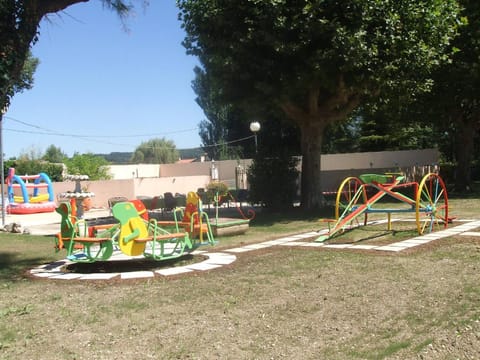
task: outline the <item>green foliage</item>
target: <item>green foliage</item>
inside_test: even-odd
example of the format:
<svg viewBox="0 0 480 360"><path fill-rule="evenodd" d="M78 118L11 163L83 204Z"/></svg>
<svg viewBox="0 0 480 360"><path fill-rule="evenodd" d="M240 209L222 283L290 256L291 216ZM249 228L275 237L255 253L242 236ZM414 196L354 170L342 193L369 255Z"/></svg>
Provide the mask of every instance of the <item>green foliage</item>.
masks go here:
<svg viewBox="0 0 480 360"><path fill-rule="evenodd" d="M218 196L219 198L220 204L222 203L221 198L228 194L228 187L225 183L218 181L211 181L207 186L206 191L207 189L207 203L213 203L216 197Z"/></svg>
<svg viewBox="0 0 480 360"><path fill-rule="evenodd" d="M83 154L79 154L75 153L73 157L65 160L66 165L68 174L77 175L88 175L91 180L106 180L110 179L110 175L108 174L108 170L106 166L109 164L103 157L95 155L91 153Z"/></svg>
<svg viewBox="0 0 480 360"><path fill-rule="evenodd" d="M237 107L223 102L221 98L221 89L218 84L200 68L194 68L196 77L193 83L193 88L197 96L196 101L202 109L206 116L206 120L202 120L199 125L200 130L199 133L203 143L203 149L210 159L220 160L235 159L243 157L242 146L230 145L229 142L243 138L250 135L244 112Z"/></svg>
<svg viewBox="0 0 480 360"><path fill-rule="evenodd" d="M197 56L208 79L214 85L218 97L223 103L241 107L250 114L259 116L267 110L282 110L288 118L299 126L301 134L303 163L302 204L310 208L321 206L321 191L319 169L314 165L321 152L322 139L326 128L332 124L344 121L367 98L375 98L380 94L412 98L431 88L430 73L441 64L449 60L451 39L456 36L460 20L458 16L459 7L456 0L383 1L361 0L330 1L316 0L288 2L284 0L256 1L179 0L180 17L186 32L184 43L188 53Z"/></svg>
<svg viewBox="0 0 480 360"><path fill-rule="evenodd" d="M18 158L22 160L38 161L42 159L43 154L41 149L37 147L32 145L26 149L22 149L20 154L19 154Z"/></svg>
<svg viewBox="0 0 480 360"><path fill-rule="evenodd" d="M23 160L9 160L4 163L4 176L7 177L8 169L12 167L15 168L15 173L18 175L33 175L38 174L42 172L48 175L51 181L56 182L63 180L63 164L53 164L45 161L33 160Z"/></svg>
<svg viewBox="0 0 480 360"><path fill-rule="evenodd" d="M405 2L360 0L334 1L312 0L299 2L267 1L220 2L213 0L180 0L179 4L183 25L187 34L184 43L188 53L198 56L204 69L213 82L220 82L223 96L233 99L251 100L248 105L289 101L305 106L305 95L311 88L320 88L319 96L323 98L339 91L338 77L342 76L347 86L342 91L359 93L377 92L380 87L404 86L413 81L415 87L407 86L411 90L424 86L426 82L420 81L435 66L447 58L446 52L452 37L456 35L458 6L455 0Z"/></svg>
<svg viewBox="0 0 480 360"><path fill-rule="evenodd" d="M132 156L131 161L135 163L144 163L165 164L172 163L176 162L179 158L179 153L173 141L171 140L167 140L164 138L157 138L141 143L136 149Z"/></svg>
<svg viewBox="0 0 480 360"><path fill-rule="evenodd" d="M388 151L433 148L438 147L439 142L439 138L434 131L434 125L424 122L418 120L418 116L411 115L411 118L405 118L406 114L392 107L387 106L380 108L373 112L364 111L362 116L363 120L359 125L359 129L360 135L358 140L359 144L359 150L363 152L370 151Z"/></svg>
<svg viewBox="0 0 480 360"><path fill-rule="evenodd" d="M296 196L297 187L296 183L299 173L297 169L298 159L294 157L289 156L284 152L275 157L266 157L262 155L257 156L253 161L247 172L248 181L250 185L249 198L252 203L261 203L266 207L272 209L283 209L292 207Z"/></svg>
<svg viewBox="0 0 480 360"><path fill-rule="evenodd" d="M67 157L67 155L62 151L60 147L57 147L53 144L48 147L43 156L43 160L54 163L62 163Z"/></svg>
<svg viewBox="0 0 480 360"><path fill-rule="evenodd" d="M32 8L31 4L27 5L24 1L9 0L0 1L0 17L2 20L0 23L0 47L1 51L0 55L0 110L9 107L11 97L16 93L32 87L33 83L33 75L39 62L38 59L32 57L30 50L30 43L36 39L36 30L37 24L31 24L37 20L32 13L26 10L26 8Z"/></svg>
<svg viewBox="0 0 480 360"><path fill-rule="evenodd" d="M228 187L225 183L218 181L211 181L207 186L207 191L212 193L217 194L217 193L222 196L226 195L228 191Z"/></svg>
<svg viewBox="0 0 480 360"><path fill-rule="evenodd" d="M62 11L66 8L77 3L85 2L85 0L71 0L67 1L49 0L35 1L1 0L0 6L0 110L8 107L11 98L16 92L30 88L33 82L31 77L38 63L36 59L32 60L30 53L30 48L38 39L38 31L41 20L47 15ZM103 4L108 8L114 11L123 19L131 12L132 6L131 1L117 0L102 0ZM147 4L147 0L142 3Z"/></svg>
<svg viewBox="0 0 480 360"><path fill-rule="evenodd" d="M463 8L463 19L469 23L460 29L460 35L453 41L452 48L455 52L451 62L442 65L434 74L433 78L435 82L431 96L424 97L418 107L429 111L424 111L423 118L435 124L439 134L446 134L442 137L448 142L441 144L446 158L450 158L456 163L455 186L456 191L469 191L472 187L472 163L478 153L478 145L480 125L480 64L479 60L480 54L480 2L473 0L459 0Z"/></svg>
<svg viewBox="0 0 480 360"><path fill-rule="evenodd" d="M353 153L359 151L359 127L361 123L361 119L355 115L350 117L347 121L339 123L335 123L326 128L324 138L322 145L322 152L326 154L345 153Z"/></svg>
<svg viewBox="0 0 480 360"><path fill-rule="evenodd" d="M108 162L116 164L127 163L129 163L132 157L132 152L112 152L108 154L98 154L105 158Z"/></svg>
<svg viewBox="0 0 480 360"><path fill-rule="evenodd" d="M365 120L362 126L361 151L436 147L441 151L443 159L456 164L455 189L462 191L472 187L471 169L473 160L479 152L476 143L478 143L480 126L480 103L478 95L480 91L480 65L478 60L480 52L480 31L478 25L480 18L480 2L473 0L461 0L459 2L463 9L459 21L463 25L458 28L458 36L453 39L450 46L451 57L450 61L443 62L431 73L431 91L415 98L398 92L396 97L393 93L383 94L379 100L366 106L361 113Z"/></svg>
<svg viewBox="0 0 480 360"><path fill-rule="evenodd" d="M181 158L183 159L187 159L196 158L194 159L200 158L203 154L204 156L204 152L202 149L198 148L193 148L189 149L179 149L179 153Z"/></svg>
<svg viewBox="0 0 480 360"><path fill-rule="evenodd" d="M12 96L16 93L22 92L22 91L31 89L33 87L34 79L34 74L40 62L38 58L33 57L32 53L29 51L27 55L27 58L23 66L20 76L17 81L13 83L10 96Z"/></svg>

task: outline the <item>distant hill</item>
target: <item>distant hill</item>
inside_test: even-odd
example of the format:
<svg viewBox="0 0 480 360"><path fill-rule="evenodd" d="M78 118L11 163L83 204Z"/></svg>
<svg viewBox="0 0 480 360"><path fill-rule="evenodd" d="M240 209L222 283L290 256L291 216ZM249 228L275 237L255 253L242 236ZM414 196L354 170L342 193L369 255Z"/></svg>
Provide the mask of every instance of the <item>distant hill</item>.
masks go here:
<svg viewBox="0 0 480 360"><path fill-rule="evenodd" d="M182 159L193 159L191 158L199 159L203 154L204 156L204 151L200 148L196 148L194 149L179 149L179 152Z"/></svg>
<svg viewBox="0 0 480 360"><path fill-rule="evenodd" d="M104 158L109 162L113 164L126 164L130 163L130 160L133 154L132 152L112 152L108 154L95 154ZM179 149L180 157L183 159L193 159L191 158L199 159L204 153L203 149L197 148L195 149Z"/></svg>
<svg viewBox="0 0 480 360"><path fill-rule="evenodd" d="M133 153L131 152L112 152L109 154L98 154L98 156L102 156L103 157L108 161L114 164L122 164L129 163Z"/></svg>

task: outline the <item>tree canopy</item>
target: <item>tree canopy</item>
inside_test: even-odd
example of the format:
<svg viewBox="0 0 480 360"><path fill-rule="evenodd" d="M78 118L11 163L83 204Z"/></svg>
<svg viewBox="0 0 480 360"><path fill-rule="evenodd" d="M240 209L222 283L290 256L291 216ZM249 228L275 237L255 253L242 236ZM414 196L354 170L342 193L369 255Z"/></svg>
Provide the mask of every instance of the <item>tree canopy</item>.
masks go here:
<svg viewBox="0 0 480 360"><path fill-rule="evenodd" d="M67 156L61 149L61 148L52 144L46 149L45 153L42 158L46 161L53 163L62 163L67 157Z"/></svg>
<svg viewBox="0 0 480 360"><path fill-rule="evenodd" d="M29 49L38 40L40 22L47 15L59 12L76 3L88 2L90 0L44 0L40 1L20 0L2 0L0 3L0 110L8 107L11 98L15 92L14 87L22 81L22 71L29 53ZM120 0L101 0L106 7L117 12L120 17L125 17L129 12L133 5L130 1Z"/></svg>
<svg viewBox="0 0 480 360"><path fill-rule="evenodd" d="M131 161L135 163L149 163L162 164L173 163L179 160L179 153L173 141L162 138L158 138L156 139L152 139L142 143L137 147L132 156Z"/></svg>
<svg viewBox="0 0 480 360"><path fill-rule="evenodd" d="M472 183L471 174L471 164L475 148L475 139L478 139L480 127L480 2L473 0L460 0L463 10L462 15L468 20L468 24L460 29L460 35L454 40L452 47L456 50L451 62L444 64L434 73L434 87L431 95L423 99L421 106L429 110L427 114L429 119L437 123L440 128L454 143L453 157L456 162L455 189L462 192L471 188Z"/></svg>
<svg viewBox="0 0 480 360"><path fill-rule="evenodd" d="M205 72L221 85L222 97L230 102L243 105L249 112L260 116L274 107L280 109L300 127L302 154L302 205L308 209L323 205L320 182L320 157L324 130L328 125L342 121L367 98L398 88L413 95L430 87L428 76L433 69L448 58L449 44L457 33L459 8L455 0L434 1L428 0L410 1L334 0L315 0L301 1L273 0L265 1L251 0L239 2L208 0L179 0L180 16L186 31L184 43L188 53L197 56Z"/></svg>
<svg viewBox="0 0 480 360"><path fill-rule="evenodd" d="M207 119L200 122L199 127L200 129L199 134L203 144L203 149L210 159L223 160L237 157L241 157L235 146L228 146L229 140L235 140L245 136L245 132L239 136L238 130L242 125L239 120L238 111L230 104L226 104L221 101L219 91L219 87L214 84L205 72L200 67L195 67L195 78L192 84L193 89L197 95L196 101L203 111Z"/></svg>
<svg viewBox="0 0 480 360"><path fill-rule="evenodd" d="M409 144L416 147L438 147L442 154L443 162L451 162L455 169L455 175L451 178L457 191L468 191L472 186L472 166L476 151L475 146L479 139L480 123L480 37L480 2L471 0L459 0L462 7L461 15L463 24L459 29L459 34L451 43L452 54L451 61L442 63L432 74L432 91L412 100L399 97L392 99L383 99L363 109L362 116L365 121L362 126L361 149L393 150L400 145L406 149Z"/></svg>
<svg viewBox="0 0 480 360"><path fill-rule="evenodd" d="M64 162L67 167L68 174L88 175L90 180L105 180L110 179L110 175L108 174L108 170L106 166L109 164L103 157L95 155L91 153L81 154L76 153L72 158L65 159Z"/></svg>

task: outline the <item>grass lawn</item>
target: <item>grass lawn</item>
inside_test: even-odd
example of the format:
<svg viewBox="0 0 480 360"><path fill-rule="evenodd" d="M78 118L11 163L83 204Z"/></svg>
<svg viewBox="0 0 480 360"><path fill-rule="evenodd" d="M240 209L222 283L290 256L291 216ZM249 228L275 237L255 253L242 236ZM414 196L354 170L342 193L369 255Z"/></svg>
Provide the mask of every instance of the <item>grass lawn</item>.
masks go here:
<svg viewBox="0 0 480 360"><path fill-rule="evenodd" d="M459 236L438 240L435 244L397 254L305 248L275 247L237 255L238 259L231 265L214 270L178 276L139 280L81 281L34 279L28 276L28 270L41 264L64 258L64 253L54 254L52 237L0 234L0 359L321 359L475 359L480 357L480 281L480 238ZM317 218L331 215L306 216L300 213L278 214L259 213L246 235L221 238L214 251L325 227ZM392 232L385 232L385 228L363 229L340 236L336 241L382 242L414 235L415 225L412 221L410 230L406 224ZM477 198L451 200L451 215L461 219L480 219Z"/></svg>

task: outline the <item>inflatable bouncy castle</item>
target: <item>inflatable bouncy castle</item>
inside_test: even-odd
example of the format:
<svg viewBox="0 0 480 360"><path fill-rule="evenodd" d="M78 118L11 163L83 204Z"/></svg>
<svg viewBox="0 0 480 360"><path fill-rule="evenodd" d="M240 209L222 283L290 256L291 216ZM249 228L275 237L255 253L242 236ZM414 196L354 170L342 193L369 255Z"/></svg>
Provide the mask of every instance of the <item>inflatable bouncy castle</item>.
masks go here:
<svg viewBox="0 0 480 360"><path fill-rule="evenodd" d="M26 214L48 212L53 212L56 208L56 204L54 200L54 196L53 187L50 179L46 173L40 173L36 175L30 175L20 176L15 174L15 169L10 167L6 181L8 188L8 197L9 203L6 211L11 214Z"/></svg>

